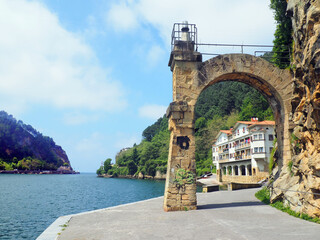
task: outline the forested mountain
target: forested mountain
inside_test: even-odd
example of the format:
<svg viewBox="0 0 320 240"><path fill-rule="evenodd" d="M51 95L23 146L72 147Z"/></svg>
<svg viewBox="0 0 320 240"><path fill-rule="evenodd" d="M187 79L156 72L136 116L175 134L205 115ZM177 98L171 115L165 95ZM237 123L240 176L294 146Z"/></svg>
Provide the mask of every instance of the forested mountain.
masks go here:
<svg viewBox="0 0 320 240"><path fill-rule="evenodd" d="M67 156L65 152L61 147L56 145L52 138L44 136L31 126L25 124L21 121L17 121L12 115L8 115L5 111L0 111L0 170L12 170L16 169L23 170L55 170L62 166L66 169L72 170Z"/></svg>
<svg viewBox="0 0 320 240"><path fill-rule="evenodd" d="M195 125L196 137L196 149L197 175L201 175L205 172L209 171L212 164L211 151L211 147L214 139L220 129L228 129L232 126L239 120L250 120L251 117L257 117L261 120L273 120L273 115L265 98L256 90L245 84L237 82L223 82L214 85L208 88L200 95L195 109L196 117ZM107 160L109 163L98 169L97 174L107 173L110 175L134 175L140 172L145 175L154 176L158 169L161 173L166 173L170 133L168 129L168 119L164 116L145 129L142 134L143 138L140 144L136 145L129 149L119 153L116 158L116 164L111 168L110 166L110 159Z"/></svg>

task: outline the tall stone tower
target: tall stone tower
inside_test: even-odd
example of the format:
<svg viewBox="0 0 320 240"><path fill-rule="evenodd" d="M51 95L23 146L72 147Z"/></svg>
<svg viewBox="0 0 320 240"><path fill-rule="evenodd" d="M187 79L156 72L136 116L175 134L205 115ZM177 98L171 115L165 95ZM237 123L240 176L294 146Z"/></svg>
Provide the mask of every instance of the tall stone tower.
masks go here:
<svg viewBox="0 0 320 240"><path fill-rule="evenodd" d="M195 51L197 37L196 26L185 22L181 24L175 24L172 36L172 51L170 56L169 65L173 74L173 101L170 105L167 111L167 116L169 119L169 128L171 132L169 152L167 174L165 189L164 204L164 210L168 211L191 210L196 209L197 204L196 195L196 174L195 151L194 122L194 108L198 94L198 92L193 92L192 87L195 83L195 79L198 72L198 67L202 60L202 55Z"/></svg>

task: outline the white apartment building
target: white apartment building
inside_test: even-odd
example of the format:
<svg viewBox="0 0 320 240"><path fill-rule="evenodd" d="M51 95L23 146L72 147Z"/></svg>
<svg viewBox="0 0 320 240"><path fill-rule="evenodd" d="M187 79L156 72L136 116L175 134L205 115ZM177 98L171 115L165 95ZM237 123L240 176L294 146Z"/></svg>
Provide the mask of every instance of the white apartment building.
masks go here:
<svg viewBox="0 0 320 240"><path fill-rule="evenodd" d="M222 182L254 183L266 178L269 176L269 164L270 154L273 148L274 133L275 121L261 121L259 122L257 118L252 118L251 121L238 121L232 129L228 130L221 130L217 136L216 140L212 148L213 162L216 166L217 170L218 179Z"/></svg>

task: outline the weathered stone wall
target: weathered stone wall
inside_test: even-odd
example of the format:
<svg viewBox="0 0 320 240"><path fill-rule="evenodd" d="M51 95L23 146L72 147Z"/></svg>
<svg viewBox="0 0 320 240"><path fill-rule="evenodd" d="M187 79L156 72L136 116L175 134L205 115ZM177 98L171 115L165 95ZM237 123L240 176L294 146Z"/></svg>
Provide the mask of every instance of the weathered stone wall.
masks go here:
<svg viewBox="0 0 320 240"><path fill-rule="evenodd" d="M291 140L292 160L279 169L280 177L276 177L273 185L272 200L276 200L282 198L293 210L320 217L320 185L320 0L307 0L303 1L293 0L289 0L288 3L287 13L292 16L294 47L292 66L294 96L292 100L292 119L295 125L292 132Z"/></svg>
<svg viewBox="0 0 320 240"><path fill-rule="evenodd" d="M292 84L292 78L288 70L281 70L264 60L251 55L239 54L228 54L219 56L211 59L205 62L202 62L201 54L195 52L192 43L180 41L175 45L170 57L169 65L173 74L173 101L168 108L167 115L169 119L169 128L171 132L166 183L165 187L164 206L165 211L170 211L192 209L196 209L196 185L195 181L196 165L195 159L194 114L194 108L198 98L202 91L209 86L216 83L227 80L244 82L257 89L268 99L275 116L277 137L279 149L278 156L281 160L278 164L290 162L291 157L289 131L289 117L291 112Z"/></svg>
<svg viewBox="0 0 320 240"><path fill-rule="evenodd" d="M169 64L173 73L173 101L168 108L167 115L169 119L169 128L171 132L166 183L165 187L164 206L164 211L192 210L196 209L197 205L196 194L196 174L195 151L194 122L194 107L199 91L199 90L194 91L191 87L194 82L194 76L197 74L198 64L201 60L201 55L193 51L193 45L189 45L188 42L179 42L182 44L177 44L171 55Z"/></svg>
<svg viewBox="0 0 320 240"><path fill-rule="evenodd" d="M225 183L231 182L242 183L257 183L269 177L269 173L265 172L259 172L254 176L240 176L222 175L221 178L222 182Z"/></svg>

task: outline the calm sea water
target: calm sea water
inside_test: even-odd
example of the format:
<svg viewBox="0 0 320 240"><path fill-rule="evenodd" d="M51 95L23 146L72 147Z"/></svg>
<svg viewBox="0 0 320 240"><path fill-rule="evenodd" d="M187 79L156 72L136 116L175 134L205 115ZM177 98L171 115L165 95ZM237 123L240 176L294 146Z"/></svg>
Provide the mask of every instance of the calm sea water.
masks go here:
<svg viewBox="0 0 320 240"><path fill-rule="evenodd" d="M113 206L160 196L164 194L164 181L101 178L97 178L95 174L84 173L77 175L8 175L0 174L0 239L35 239L57 218L61 216Z"/></svg>

